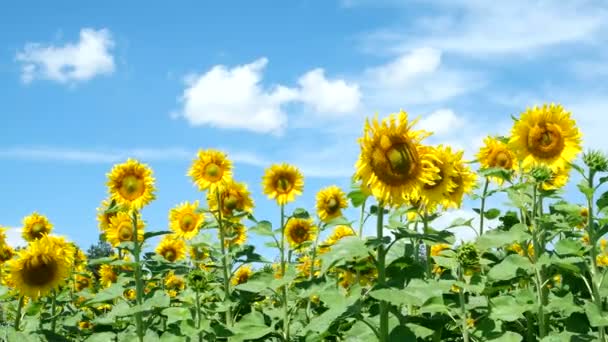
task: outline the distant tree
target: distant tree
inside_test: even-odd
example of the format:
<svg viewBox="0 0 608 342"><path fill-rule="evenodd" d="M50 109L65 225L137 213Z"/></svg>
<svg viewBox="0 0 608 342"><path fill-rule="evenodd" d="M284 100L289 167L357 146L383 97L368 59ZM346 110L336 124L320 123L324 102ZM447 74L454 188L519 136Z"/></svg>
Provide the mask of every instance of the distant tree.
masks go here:
<svg viewBox="0 0 608 342"><path fill-rule="evenodd" d="M114 250L110 244L104 239L101 234L99 240L97 244L91 245L87 251L87 256L88 260L98 259L101 258L113 256L115 254ZM99 277L98 270L101 265L95 265L93 266L89 265L89 270L94 273L97 278Z"/></svg>

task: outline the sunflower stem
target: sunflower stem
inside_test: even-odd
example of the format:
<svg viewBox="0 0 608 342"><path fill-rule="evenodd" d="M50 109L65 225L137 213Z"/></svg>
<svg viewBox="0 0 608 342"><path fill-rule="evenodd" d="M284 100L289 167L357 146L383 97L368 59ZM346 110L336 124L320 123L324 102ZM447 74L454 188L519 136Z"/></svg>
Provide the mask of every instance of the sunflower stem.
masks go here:
<svg viewBox="0 0 608 342"><path fill-rule="evenodd" d="M52 318L51 325L51 329L52 333L55 333L56 327L56 291L54 290L52 291L51 314Z"/></svg>
<svg viewBox="0 0 608 342"><path fill-rule="evenodd" d="M285 220L284 205L281 203L280 208L281 240L280 250L281 258L281 276L284 277L286 270L285 247ZM289 324L287 286L283 285L282 291L283 301L284 314L283 325L283 330L285 342L290 340Z"/></svg>
<svg viewBox="0 0 608 342"><path fill-rule="evenodd" d="M461 321L463 340L465 342L469 342L469 334L467 320L467 313L465 305L465 296L463 288L459 288L459 298L461 314ZM460 282L464 282L463 271L462 267L459 267L458 274Z"/></svg>
<svg viewBox="0 0 608 342"><path fill-rule="evenodd" d="M383 227L384 205L382 201L378 201L377 218L377 229L378 249L377 253L378 271L378 284L380 288L386 286L385 263L385 252L383 242ZM387 342L389 334L388 319L388 303L385 301L380 301L380 342Z"/></svg>
<svg viewBox="0 0 608 342"><path fill-rule="evenodd" d="M309 280L311 283L314 278L314 276L315 266L314 266L316 258L316 254L320 232L316 235L312 251L311 265L310 270ZM311 305L311 301L310 296L307 301L307 318L309 321L309 317L308 314L310 313ZM357 277L359 276L359 272L357 270Z"/></svg>
<svg viewBox="0 0 608 342"><path fill-rule="evenodd" d="M489 179L490 178L486 177L481 199L480 216L479 236L483 235L484 229L485 210L486 198L489 185Z"/></svg>
<svg viewBox="0 0 608 342"><path fill-rule="evenodd" d="M138 214L137 210L133 210L132 216L133 230L133 252L135 264L134 273L135 271L136 295L136 301L138 306L141 307L143 300L143 285L141 277L140 252L141 247L138 240L138 228L137 230L138 222ZM144 342L144 336L143 321L142 312L140 311L135 314L136 322L137 334L140 342Z"/></svg>
<svg viewBox="0 0 608 342"><path fill-rule="evenodd" d="M364 220L366 204L367 198L363 201L361 208L360 218L359 227L359 237L362 238L363 238L363 232Z"/></svg>
<svg viewBox="0 0 608 342"><path fill-rule="evenodd" d="M432 276L431 247L427 242L425 245L425 251L426 267L427 277L430 279ZM425 236L429 234L428 214L425 208L423 215L422 214L423 226L423 235Z"/></svg>
<svg viewBox="0 0 608 342"><path fill-rule="evenodd" d="M19 331L21 318L22 314L22 310L24 303L24 296L20 296L18 304L17 311L15 319L15 330L18 331Z"/></svg>
<svg viewBox="0 0 608 342"><path fill-rule="evenodd" d="M198 285L196 288L196 313L197 323L196 325L197 329L200 329L201 323L201 319L200 300L200 291ZM202 342L203 340L202 332L199 332L198 335L199 338L199 342Z"/></svg>
<svg viewBox="0 0 608 342"><path fill-rule="evenodd" d="M544 281L542 271L536 267L536 283L538 303L538 314L539 336L540 339L545 338L547 331L546 319L544 311L544 304L543 295ZM534 263L536 264L542 251L539 233L539 228L537 224L538 206L538 184L534 182L533 195L532 219L531 220L533 236L534 258Z"/></svg>
<svg viewBox="0 0 608 342"><path fill-rule="evenodd" d="M222 215L222 200L219 187L216 190L216 197L218 205L218 228L220 237L221 251L222 255L223 275L224 282L225 300L227 303L230 299L230 280L228 266L228 256L226 252L225 241L225 233L223 228ZM232 317L231 308L229 304L225 316L225 321L228 326L232 326Z"/></svg>

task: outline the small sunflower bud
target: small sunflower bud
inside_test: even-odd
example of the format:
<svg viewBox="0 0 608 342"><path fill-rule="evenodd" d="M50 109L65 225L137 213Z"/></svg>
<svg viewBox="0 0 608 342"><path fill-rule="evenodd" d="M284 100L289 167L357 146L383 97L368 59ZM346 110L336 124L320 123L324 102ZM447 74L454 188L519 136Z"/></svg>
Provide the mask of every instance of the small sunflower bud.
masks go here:
<svg viewBox="0 0 608 342"><path fill-rule="evenodd" d="M205 273L201 270L195 270L191 272L190 272L187 277L189 286L190 287L195 290L201 291L206 289L207 283L207 277Z"/></svg>
<svg viewBox="0 0 608 342"><path fill-rule="evenodd" d="M536 166L531 170L531 174L535 181L539 183L544 183L550 181L553 175L553 173L551 169L543 165L538 165L540 166Z"/></svg>
<svg viewBox="0 0 608 342"><path fill-rule="evenodd" d="M457 250L457 259L462 268L466 270L469 269L474 269L479 267L480 263L480 257L479 252L477 248L473 243L467 243L460 246Z"/></svg>
<svg viewBox="0 0 608 342"><path fill-rule="evenodd" d="M608 172L608 159L605 154L600 151L596 150L591 150L583 155L583 161L592 171L597 172Z"/></svg>

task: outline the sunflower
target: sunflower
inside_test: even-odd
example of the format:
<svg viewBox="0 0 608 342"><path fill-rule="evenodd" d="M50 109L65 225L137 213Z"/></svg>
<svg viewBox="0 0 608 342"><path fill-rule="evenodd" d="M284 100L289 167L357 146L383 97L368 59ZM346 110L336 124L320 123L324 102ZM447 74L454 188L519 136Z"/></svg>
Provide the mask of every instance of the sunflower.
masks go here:
<svg viewBox="0 0 608 342"><path fill-rule="evenodd" d="M13 248L4 242L0 242L0 265L12 259L15 254Z"/></svg>
<svg viewBox="0 0 608 342"><path fill-rule="evenodd" d="M22 236L26 241L31 242L41 238L45 235L49 235L52 230L53 226L49 221L47 217L34 212L33 214L24 218L23 221Z"/></svg>
<svg viewBox="0 0 608 342"><path fill-rule="evenodd" d="M80 321L78 324L79 329L82 330L91 330L93 328L93 324L89 321Z"/></svg>
<svg viewBox="0 0 608 342"><path fill-rule="evenodd" d="M165 277L165 288L169 290L180 290L178 291L184 290L186 285L185 280L182 276L175 275L174 271L170 271Z"/></svg>
<svg viewBox="0 0 608 342"><path fill-rule="evenodd" d="M39 239L31 242L27 248L18 252L17 258L9 261L10 275L12 281L22 296L28 296L36 299L49 293L65 283L69 276L71 266L74 260L70 258L70 253L62 250L58 248L58 244L45 235Z"/></svg>
<svg viewBox="0 0 608 342"><path fill-rule="evenodd" d="M128 289L123 292L123 297L128 300L131 301L137 300L136 299L136 290L134 289Z"/></svg>
<svg viewBox="0 0 608 342"><path fill-rule="evenodd" d="M298 248L302 243L313 240L316 237L317 229L314 224L312 219L293 218L288 221L285 227L285 235L289 243L292 248Z"/></svg>
<svg viewBox="0 0 608 342"><path fill-rule="evenodd" d="M334 185L335 186L330 186L323 189L318 192L316 198L316 207L318 216L323 222L327 222L335 218L342 216L342 209L347 208L348 204L345 193L338 187Z"/></svg>
<svg viewBox="0 0 608 342"><path fill-rule="evenodd" d="M211 149L208 150L199 150L197 156L188 172L188 176L190 176L201 192L208 189L213 192L217 187L229 181L232 176L232 163L223 152Z"/></svg>
<svg viewBox="0 0 608 342"><path fill-rule="evenodd" d="M222 204L222 215L225 217L231 217L237 212L246 212L251 213L253 208L253 201L245 183L235 182L231 180L219 189L220 195L220 200ZM209 209L214 211L218 211L217 193L208 193L207 198Z"/></svg>
<svg viewBox="0 0 608 342"><path fill-rule="evenodd" d="M5 243L6 241L6 233L5 233L7 229L0 225L0 243Z"/></svg>
<svg viewBox="0 0 608 342"><path fill-rule="evenodd" d="M235 272L232 278L231 283L235 286L241 284L246 283L253 273L251 266L247 265L243 265Z"/></svg>
<svg viewBox="0 0 608 342"><path fill-rule="evenodd" d="M79 248L75 245L74 246L75 251L74 258L74 265L76 269L77 272L82 272L85 270L87 263L87 257L85 253Z"/></svg>
<svg viewBox="0 0 608 342"><path fill-rule="evenodd" d="M175 207L170 210L169 216L170 228L176 235L185 239L190 240L198 234L199 228L204 223L204 214L196 212L199 206L199 200L192 203L184 202Z"/></svg>
<svg viewBox="0 0 608 342"><path fill-rule="evenodd" d="M564 187L568 183L570 171L570 167L558 167L557 169L553 170L550 178L546 181L541 183L542 190L555 190Z"/></svg>
<svg viewBox="0 0 608 342"><path fill-rule="evenodd" d="M431 246L431 256L440 256L442 251L447 250L451 248L451 245L442 243L438 244L436 244Z"/></svg>
<svg viewBox="0 0 608 342"><path fill-rule="evenodd" d="M334 228L334 229L331 235L325 240L324 244L329 246L333 245L341 239L348 236L354 236L355 234L352 228L348 226L344 225L339 225Z"/></svg>
<svg viewBox="0 0 608 342"><path fill-rule="evenodd" d="M99 278L100 284L104 287L109 287L114 283L117 281L117 275L112 265L105 264L100 266L99 272L100 280Z"/></svg>
<svg viewBox="0 0 608 342"><path fill-rule="evenodd" d="M191 246L189 250L189 254L191 259L195 261L202 261L208 258L209 254L208 250L205 249L199 246Z"/></svg>
<svg viewBox="0 0 608 342"><path fill-rule="evenodd" d="M363 136L359 140L361 148L361 152L356 165L355 178L360 180L371 189L373 195L380 201L386 204L397 206L405 203L408 196L418 193L422 183L432 184L438 171L432 162L433 155L421 146L420 142L430 134L425 132L411 130L414 122L410 123L406 112L400 110L400 114L392 114L379 123L377 117L371 122L366 119Z"/></svg>
<svg viewBox="0 0 608 342"><path fill-rule="evenodd" d="M301 257L300 257L298 261L299 262L296 266L296 268L300 273L303 277L307 278L310 277L312 264L312 259L309 255L305 255ZM321 261L320 259L316 259L314 265L314 277L319 276L320 273Z"/></svg>
<svg viewBox="0 0 608 342"><path fill-rule="evenodd" d="M456 187L456 184L454 180L458 175L457 171L454 165L458 157L456 154L454 154L449 146L440 145L436 147L426 147L423 149L427 149L436 157L432 161L438 171L436 179L434 182L429 184L425 183L420 189L420 200L423 204L427 212L434 212L439 204L444 203L450 192L454 191Z"/></svg>
<svg viewBox="0 0 608 342"><path fill-rule="evenodd" d="M577 154L581 151L581 141L582 136L577 127L575 122L571 117L571 113L564 110L563 106L554 104L546 105L540 107L528 108L515 123L512 129L509 144L522 163L522 167L526 169L537 164L543 164L555 170L561 167L565 167L576 158Z"/></svg>
<svg viewBox="0 0 608 342"><path fill-rule="evenodd" d="M156 248L156 253L160 255L168 261L173 262L185 258L186 250L186 246L185 242L181 239L174 235L165 235Z"/></svg>
<svg viewBox="0 0 608 342"><path fill-rule="evenodd" d="M463 151L459 151L455 156L453 163L456 174L452 179L456 186L456 187L449 192L443 204L445 208L453 207L458 208L460 207L465 194L471 193L476 183L476 175L462 160Z"/></svg>
<svg viewBox="0 0 608 342"><path fill-rule="evenodd" d="M125 163L121 164L115 165L107 176L108 180L107 184L111 198L119 205L127 208L140 209L155 199L155 191L154 180L151 169L146 165L132 159L128 159Z"/></svg>
<svg viewBox="0 0 608 342"><path fill-rule="evenodd" d="M88 289L92 289L93 287L93 276L94 275L89 272L87 272L83 274L76 274L74 278L74 283L76 291L78 292L88 288Z"/></svg>
<svg viewBox="0 0 608 342"><path fill-rule="evenodd" d="M97 208L97 215L98 227L101 232L105 232L109 226L111 218L117 215L118 212L122 210L120 206L118 206L112 201L106 199L102 201L102 202L99 208Z"/></svg>
<svg viewBox="0 0 608 342"><path fill-rule="evenodd" d="M510 171L517 171L518 167L518 163L515 153L510 149L508 144L497 138L488 136L489 137L484 138L484 145L478 152L477 157L482 168L501 168ZM500 185L503 181L503 179L496 177L491 177L491 179Z"/></svg>
<svg viewBox="0 0 608 342"><path fill-rule="evenodd" d="M263 192L271 199L275 199L279 205L284 205L295 200L296 196L301 194L303 190L304 184L303 176L299 170L295 166L284 163L280 164L275 164L266 169L263 178Z"/></svg>
<svg viewBox="0 0 608 342"><path fill-rule="evenodd" d="M247 237L247 233L246 228L242 223L230 223L224 226L225 230L225 238L224 243L225 247L239 246L243 245L246 241Z"/></svg>
<svg viewBox="0 0 608 342"><path fill-rule="evenodd" d="M133 242L133 220L131 216L124 212L119 212L117 215L111 218L109 227L106 231L106 239L113 247L117 247L122 242ZM139 242L143 241L144 231L144 222L138 218L137 221L137 239Z"/></svg>

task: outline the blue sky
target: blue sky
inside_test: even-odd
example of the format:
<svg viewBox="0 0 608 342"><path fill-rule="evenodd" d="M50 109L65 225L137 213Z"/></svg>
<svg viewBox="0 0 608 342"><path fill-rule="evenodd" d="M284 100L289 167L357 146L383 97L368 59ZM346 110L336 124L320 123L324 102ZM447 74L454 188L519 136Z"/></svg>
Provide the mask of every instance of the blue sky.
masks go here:
<svg viewBox="0 0 608 342"><path fill-rule="evenodd" d="M151 165L157 179L158 199L143 211L150 230L166 229L168 210L181 201L202 198L185 174L198 148L220 148L235 161L236 179L247 182L255 197L257 217L275 220L278 209L261 194L260 180L266 165L283 160L300 166L306 178L305 193L295 205L313 209L316 190L335 183L347 190L358 151L356 140L361 133L364 118L377 113L381 116L403 109L421 119L419 126L437 132L428 142L453 144L472 156L486 134L508 134L512 115L544 102L559 102L572 112L583 130L586 147L604 148L602 132L608 123L608 7L603 1L509 1L498 5L485 1L392 1L348 0L341 1L223 2L221 6L192 1L164 5L139 2L114 2L77 7L71 2L36 3L27 1L2 5L0 12L0 99L2 126L0 137L1 202L0 225L19 228L22 218L35 210L49 216L59 234L65 234L85 248L97 240L95 209L106 195L106 174L114 163L133 156ZM467 207L448 216L471 215Z"/></svg>

